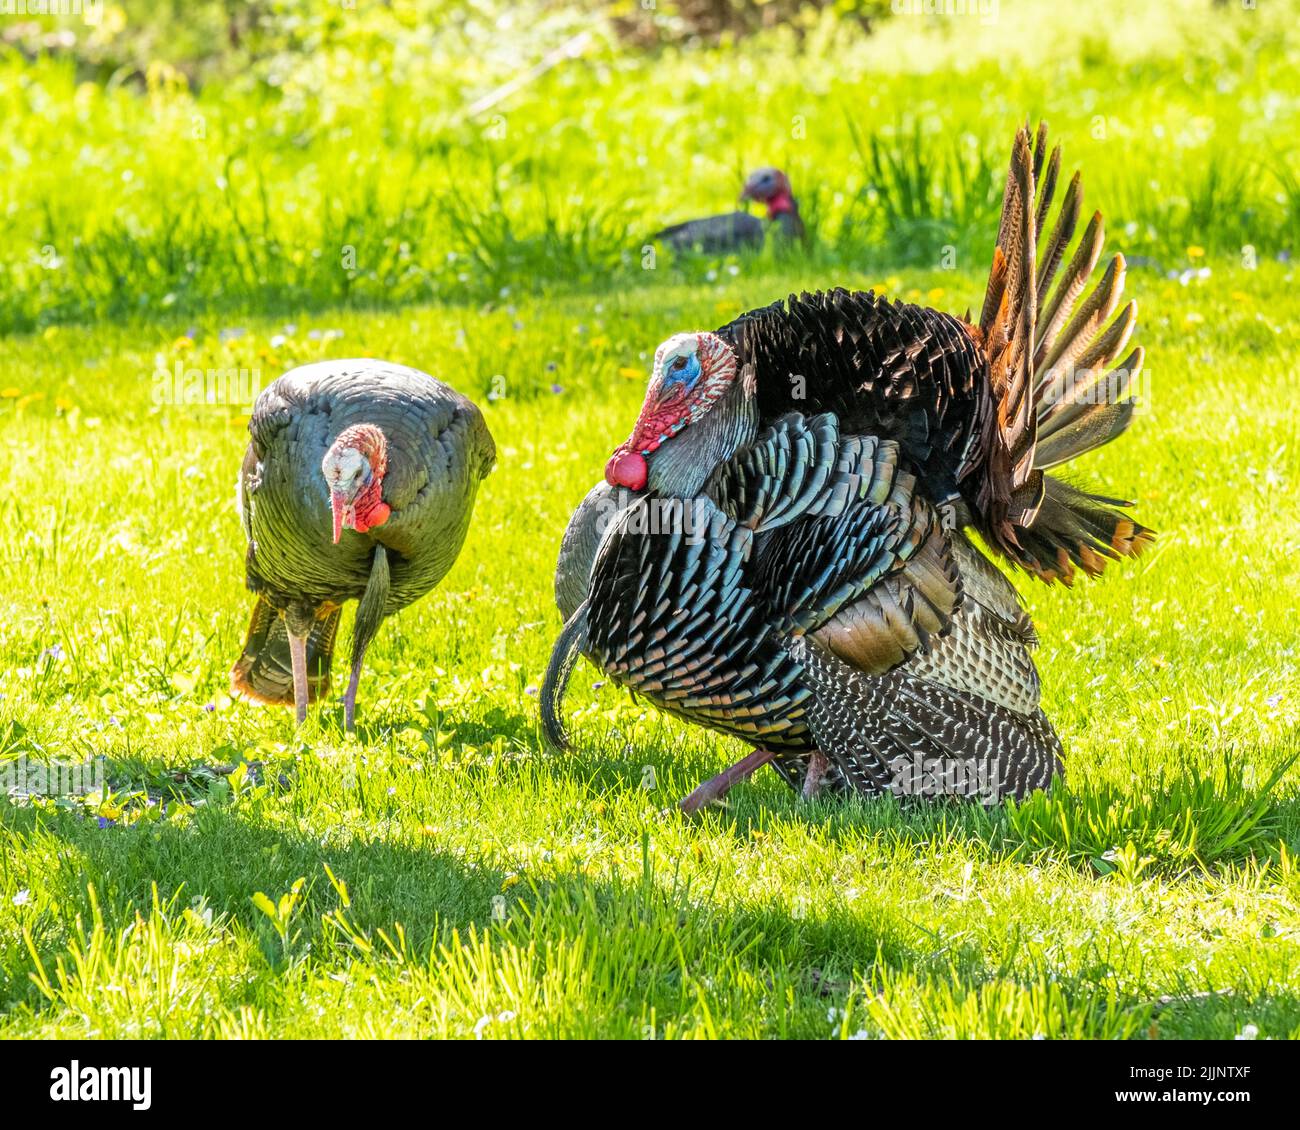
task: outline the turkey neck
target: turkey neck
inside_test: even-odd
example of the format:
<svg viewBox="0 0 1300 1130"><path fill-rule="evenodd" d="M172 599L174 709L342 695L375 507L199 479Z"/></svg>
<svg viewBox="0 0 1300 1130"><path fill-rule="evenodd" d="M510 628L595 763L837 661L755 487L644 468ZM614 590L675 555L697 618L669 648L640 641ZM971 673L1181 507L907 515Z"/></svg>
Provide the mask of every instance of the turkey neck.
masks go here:
<svg viewBox="0 0 1300 1130"><path fill-rule="evenodd" d="M789 192L781 192L767 202L769 221L775 223L783 235L789 238L803 240L805 231L798 209L797 201Z"/></svg>
<svg viewBox="0 0 1300 1130"><path fill-rule="evenodd" d="M791 210L780 212L776 217L776 221L782 234L791 240L803 240L805 235L805 229L796 207L792 207Z"/></svg>
<svg viewBox="0 0 1300 1130"><path fill-rule="evenodd" d="M731 388L702 418L659 447L649 459L647 488L664 497L694 498L720 464L730 459L738 450L752 442L757 434L759 421L757 403L739 375Z"/></svg>

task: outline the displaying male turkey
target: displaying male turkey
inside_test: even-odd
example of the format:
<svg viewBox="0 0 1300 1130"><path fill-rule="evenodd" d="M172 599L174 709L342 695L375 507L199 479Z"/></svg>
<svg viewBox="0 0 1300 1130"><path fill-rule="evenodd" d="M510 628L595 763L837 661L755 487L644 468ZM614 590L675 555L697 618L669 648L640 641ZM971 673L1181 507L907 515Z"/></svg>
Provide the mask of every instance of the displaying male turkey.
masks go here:
<svg viewBox="0 0 1300 1130"><path fill-rule="evenodd" d="M257 598L243 652L231 675L234 693L260 703L295 704L298 723L305 721L307 704L328 694L333 647L343 602L359 600L353 638L351 675L344 701L346 727L353 729L357 688L365 652L383 619L423 596L441 580L458 556L468 528L479 483L495 464L495 446L477 406L455 390L421 371L381 361L360 359L311 363L284 374L259 394L249 425L251 437L237 483L237 502L247 540L246 581Z"/></svg>
<svg viewBox="0 0 1300 1130"><path fill-rule="evenodd" d="M745 182L740 198L740 202L751 201L764 204L768 210L766 222L743 210L679 223L657 232L654 237L677 250L696 249L709 253L725 252L761 245L770 226L790 240L804 240L805 230L789 181L784 173L772 167L763 167L751 173Z"/></svg>
<svg viewBox="0 0 1300 1130"><path fill-rule="evenodd" d="M1060 742L1040 707L1034 630L1007 578L966 537L970 527L1002 558L1048 582L1101 572L1108 558L1138 555L1154 535L1116 508L1132 504L1078 490L1046 472L1117 437L1131 422L1141 347L1111 371L1135 325L1134 303L1118 312L1125 262L1117 255L1082 302L1103 243L1101 216L1093 215L1064 271L1061 265L1080 218L1082 193L1076 174L1044 239L1061 162L1040 126L1035 144L1026 128L1016 136L991 274L978 325L934 310L842 290L802 295L744 315L714 333L677 334L659 348L640 418L571 522L561 550L555 594L566 619L541 692L544 732L559 747L566 741L558 709L573 662L581 652L611 677L671 713L756 745L754 753L682 801L692 811L767 761L807 796L827 784L868 793L978 794L989 800L1044 787L1060 769Z"/></svg>

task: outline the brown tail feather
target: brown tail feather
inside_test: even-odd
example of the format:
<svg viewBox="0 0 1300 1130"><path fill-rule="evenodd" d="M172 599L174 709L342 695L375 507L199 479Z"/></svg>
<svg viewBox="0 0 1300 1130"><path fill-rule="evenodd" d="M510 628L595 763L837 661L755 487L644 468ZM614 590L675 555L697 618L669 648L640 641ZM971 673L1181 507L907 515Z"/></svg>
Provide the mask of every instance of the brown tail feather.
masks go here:
<svg viewBox="0 0 1300 1130"><path fill-rule="evenodd" d="M294 705L292 666L288 635L283 616L263 597L259 597L253 611L242 655L232 670L232 694L254 702L271 705ZM308 700L314 703L329 693L332 655L341 609L338 605L323 605L318 611L307 640Z"/></svg>
<svg viewBox="0 0 1300 1130"><path fill-rule="evenodd" d="M1044 312L1036 331L1039 336L1050 319L1051 313L1046 305L1049 285L1055 277L1065 250L1073 238L1082 210L1081 174L1076 172L1068 186L1052 233L1044 245L1039 269L1037 301L1039 310ZM1043 231L1043 225L1050 202L1048 188L1055 189L1055 177L1051 185L1044 185L1037 219L1039 232ZM1059 158L1059 147L1053 152L1054 159Z"/></svg>
<svg viewBox="0 0 1300 1130"><path fill-rule="evenodd" d="M1086 409L1076 419L1045 437L1040 437L1036 449L1035 466L1043 471L1067 462L1084 453L1101 446L1125 431L1131 422L1134 406L1132 400L1123 402L1097 404Z"/></svg>
<svg viewBox="0 0 1300 1130"><path fill-rule="evenodd" d="M1035 215L1036 243L1040 242L1041 233L1045 229L1047 217L1051 207L1060 170L1061 151L1059 146L1054 148L1047 162L1047 172L1043 173L1044 159L1047 153L1047 124L1040 122L1035 142L1033 178L1038 192L1038 203Z"/></svg>
<svg viewBox="0 0 1300 1130"><path fill-rule="evenodd" d="M1100 282L1083 302L1044 360L1041 387L1048 390L1061 374L1072 371L1080 357L1095 339L1117 306L1124 287L1126 264L1122 255L1116 255L1107 267Z"/></svg>
<svg viewBox="0 0 1300 1130"><path fill-rule="evenodd" d="M1075 489L1042 473L1109 442L1126 430L1135 412L1130 392L1144 357L1140 345L1113 370L1136 324L1136 303L1121 306L1125 274L1125 259L1117 254L1094 285L1092 275L1101 255L1105 232L1100 213L1093 214L1067 267L1057 275L1082 211L1082 190L1078 174L1070 181L1050 236L1043 240L1059 176L1060 146L1047 155L1046 129L1040 125L1032 145L1028 125L1018 132L1012 154L998 237L978 333L988 360L991 387L999 405L997 434L979 504L990 539L1010 558L1040 578L1071 583L1076 566L1091 574L1101 572L1107 558L1137 555L1154 535L1115 508L1126 504Z"/></svg>
<svg viewBox="0 0 1300 1130"><path fill-rule="evenodd" d="M1035 170L1041 167L1045 136L1040 130L1038 154L1032 148L1027 127L1017 133L1005 187L997 246L981 316L980 335L988 361L991 386L998 403L996 450L992 452L987 480L979 501L995 541L1010 553L1017 545L1013 493L1026 485L1032 473L1032 460L1023 454L1032 450L1034 435L1031 376L1037 301L1036 259Z"/></svg>
<svg viewBox="0 0 1300 1130"><path fill-rule="evenodd" d="M1154 532L1140 525L1118 508L1134 504L1081 491L1052 476L1045 476L1045 495L1036 520L1021 536L1021 547L1016 562L1048 584L1057 581L1072 586L1077 566L1090 576L1100 575L1109 559L1139 556L1154 539Z"/></svg>
<svg viewBox="0 0 1300 1130"><path fill-rule="evenodd" d="M1054 290L1042 310L1036 337L1037 346L1034 363L1036 372L1045 374L1045 358L1087 284L1100 257L1104 244L1104 227L1101 215L1098 211L1091 217L1075 252ZM1053 280L1044 276L1043 289L1045 293ZM1080 203L1082 191L1080 187L1079 194Z"/></svg>

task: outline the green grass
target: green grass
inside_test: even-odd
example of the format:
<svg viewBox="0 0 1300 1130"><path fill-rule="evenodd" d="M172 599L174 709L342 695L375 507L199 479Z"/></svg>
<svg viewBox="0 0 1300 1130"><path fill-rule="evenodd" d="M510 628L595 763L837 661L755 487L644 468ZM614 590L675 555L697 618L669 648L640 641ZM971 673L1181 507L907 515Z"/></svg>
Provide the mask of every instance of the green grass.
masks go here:
<svg viewBox="0 0 1300 1130"><path fill-rule="evenodd" d="M449 200L436 159L471 172L481 159L437 122L420 152L398 105L415 88L455 105L429 73L408 74L375 108L361 67L331 121L300 137L294 111L233 80L197 95L264 163L265 214L248 155L227 211L209 181L221 145L196 166L171 149L192 94L75 88L68 64L38 62L8 100L45 86L56 121L85 100L84 136L40 128L51 162L2 222L39 239L47 222L83 256L54 271L27 263L25 244L6 241L0 376L4 613L0 620L0 761L105 757L111 790L80 802L0 804L0 1036L883 1036L1214 1037L1300 1037L1300 705L1294 610L1300 584L1300 451L1293 376L1300 308L1290 264L1273 262L1295 194L1243 219L1237 195L1277 196L1239 140L1263 130L1231 97L1207 102L1194 81L1203 64L1163 53L1176 34L1056 44L1049 31L1013 42L1002 73L980 44L890 25L863 58L826 46L820 70L794 64L779 36L722 52L610 57L593 93L566 69L510 109L521 140L490 180L467 174ZM799 286L872 285L959 312L980 300L992 222L958 171L984 161L963 130L1002 150L1024 110L1045 108L1122 242L1124 223L1161 228L1148 250L1176 271L1209 265L1207 278L1132 270L1150 376L1148 409L1124 440L1085 461L1080 478L1131 496L1162 538L1150 554L1068 592L1018 580L1041 631L1045 705L1067 747L1067 782L1019 807L801 802L769 773L733 791L729 808L689 822L673 802L743 752L736 744L662 718L582 668L569 695L574 754L542 752L534 697L558 623L549 588L561 529L636 414L651 350L672 331L710 326ZM232 486L246 437L243 406L155 404L158 366L260 370L262 380L318 356L381 356L434 371L480 401L501 451L458 565L435 593L387 624L368 654L355 741L330 703L296 733L289 713L230 702L226 680L249 614ZM774 122L793 84L821 108L864 86L866 59L875 68L858 142L829 114L795 161L852 180L869 160L892 177L874 209L821 200L822 242L810 257L624 269L608 229L729 199L731 173L761 152L751 104L728 93L750 66L769 66L758 108ZM337 242L361 214L379 242L451 214L464 285L404 285L398 249L393 288L311 266L310 246L330 223ZM1224 35L1228 80L1293 123L1300 94L1277 41L1248 57ZM97 145L108 177L139 170L124 201L67 175L82 144ZM1091 113L1112 113L1144 161L1171 147L1180 159L1130 170L1125 147L1090 138ZM957 269L941 271L898 232L957 231ZM325 175L318 163L347 144L358 151L357 179ZM36 122L4 112L0 134L38 140ZM445 258L412 241L411 262L437 275ZM367 114L381 125L346 143L335 130ZM918 116L941 149L913 151L909 132ZM1151 132L1194 107L1177 139ZM1245 236L1261 252L1252 271L1237 251ZM726 121L747 132L708 151ZM1053 65L1035 72L1022 59L1054 49ZM1184 203L1144 182L1185 185ZM678 104L683 81L704 101ZM649 169L623 160L644 146Z"/></svg>

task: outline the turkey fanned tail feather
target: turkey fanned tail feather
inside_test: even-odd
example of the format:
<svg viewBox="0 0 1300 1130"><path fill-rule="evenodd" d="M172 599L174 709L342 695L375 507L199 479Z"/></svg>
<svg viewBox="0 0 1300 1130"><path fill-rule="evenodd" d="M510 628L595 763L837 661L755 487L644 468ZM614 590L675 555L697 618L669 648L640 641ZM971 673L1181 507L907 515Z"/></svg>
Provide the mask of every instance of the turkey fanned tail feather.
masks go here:
<svg viewBox="0 0 1300 1130"><path fill-rule="evenodd" d="M1133 505L1075 489L1044 472L1105 445L1123 433L1134 419L1136 382L1145 354L1138 346L1120 361L1137 322L1136 302L1121 306L1126 268L1123 256L1116 254L1091 290L1087 291L1105 243L1101 213L1092 215L1066 268L1059 269L1082 212L1082 186L1077 173L1069 183L1050 234L1043 239L1059 176L1060 146L1047 153L1047 128L1041 124L1033 137L1027 125L1017 133L1012 153L997 244L976 337L988 358L991 385L998 402L995 442L979 501L991 538L1012 560L1044 581L1072 582L1076 567L1093 576L1103 571L1107 559L1139 555L1155 535L1118 508Z"/></svg>

